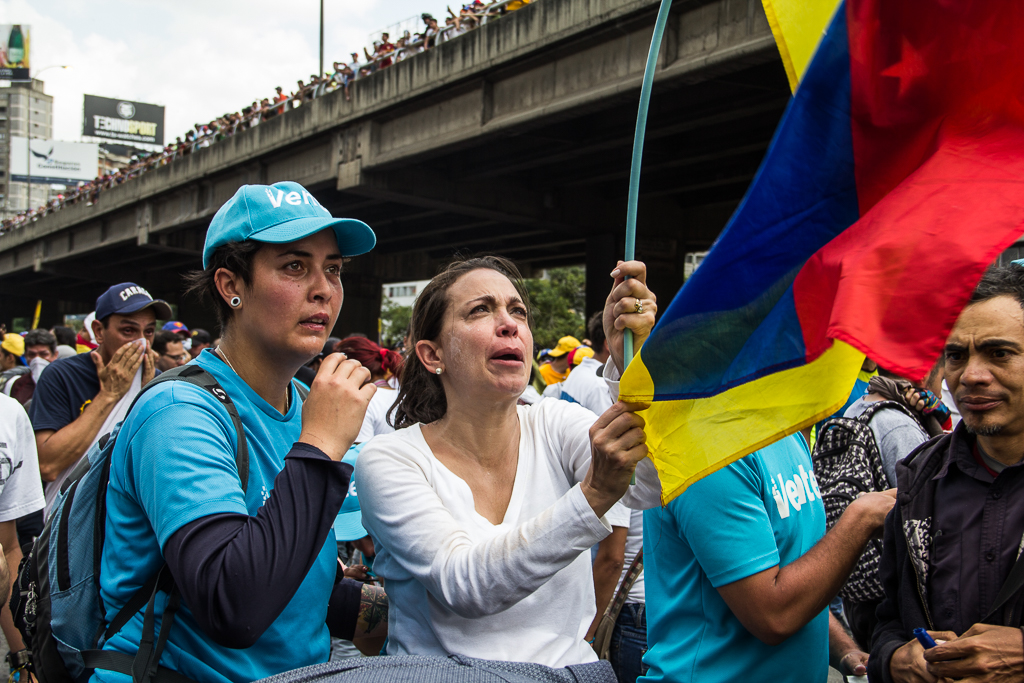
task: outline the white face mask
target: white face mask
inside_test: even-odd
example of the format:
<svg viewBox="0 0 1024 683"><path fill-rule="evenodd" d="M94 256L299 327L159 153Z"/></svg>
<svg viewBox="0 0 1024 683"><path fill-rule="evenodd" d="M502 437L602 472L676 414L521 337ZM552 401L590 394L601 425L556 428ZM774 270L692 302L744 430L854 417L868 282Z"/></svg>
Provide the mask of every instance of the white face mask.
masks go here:
<svg viewBox="0 0 1024 683"><path fill-rule="evenodd" d="M29 361L30 371L34 382L38 382L40 375L44 368L50 364L50 362L40 357L35 357Z"/></svg>
<svg viewBox="0 0 1024 683"><path fill-rule="evenodd" d="M189 351L191 350L192 346L192 339L190 338L186 338L183 342L182 341L184 350Z"/></svg>

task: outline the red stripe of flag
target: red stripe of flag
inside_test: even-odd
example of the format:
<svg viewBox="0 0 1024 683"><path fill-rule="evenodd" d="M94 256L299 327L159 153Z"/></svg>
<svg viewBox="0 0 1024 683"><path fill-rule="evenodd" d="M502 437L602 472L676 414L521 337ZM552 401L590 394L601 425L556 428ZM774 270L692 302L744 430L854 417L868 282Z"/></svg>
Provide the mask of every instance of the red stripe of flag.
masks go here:
<svg viewBox="0 0 1024 683"><path fill-rule="evenodd" d="M947 335L985 267L1024 232L1024 41L1018 39L1024 24L1024 2L1009 0L943 3L920 0L847 0L847 15L851 61L852 129L858 197L862 218L813 256L794 282L794 294L810 361L822 353L834 337L852 344L887 368L918 380L927 374L941 350Z"/></svg>

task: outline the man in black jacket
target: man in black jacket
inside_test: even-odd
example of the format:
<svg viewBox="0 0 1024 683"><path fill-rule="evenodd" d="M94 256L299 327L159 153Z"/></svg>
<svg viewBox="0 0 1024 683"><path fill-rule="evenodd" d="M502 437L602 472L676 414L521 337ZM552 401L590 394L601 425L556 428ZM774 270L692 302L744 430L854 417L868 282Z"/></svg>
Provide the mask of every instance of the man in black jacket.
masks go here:
<svg viewBox="0 0 1024 683"><path fill-rule="evenodd" d="M1011 572L1024 546L1024 367L1024 268L1016 264L987 271L951 332L944 351L945 378L963 418L952 434L939 436L922 445L896 467L899 484L897 504L886 520L884 548L880 572L886 596L877 613L879 621L873 640L869 669L870 680L899 683L953 679L968 681L1024 681L1024 636L1021 631L1024 596ZM913 628L926 627L940 644L927 650L914 638Z"/></svg>

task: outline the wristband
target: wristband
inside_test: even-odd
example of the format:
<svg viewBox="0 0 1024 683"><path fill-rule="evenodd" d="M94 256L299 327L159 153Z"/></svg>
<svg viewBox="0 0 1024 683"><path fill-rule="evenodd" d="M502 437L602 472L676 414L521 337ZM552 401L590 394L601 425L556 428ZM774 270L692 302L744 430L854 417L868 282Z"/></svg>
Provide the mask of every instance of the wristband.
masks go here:
<svg viewBox="0 0 1024 683"><path fill-rule="evenodd" d="M23 649L17 652L8 652L5 658L9 666L12 671L23 668L31 661L31 652L27 649Z"/></svg>

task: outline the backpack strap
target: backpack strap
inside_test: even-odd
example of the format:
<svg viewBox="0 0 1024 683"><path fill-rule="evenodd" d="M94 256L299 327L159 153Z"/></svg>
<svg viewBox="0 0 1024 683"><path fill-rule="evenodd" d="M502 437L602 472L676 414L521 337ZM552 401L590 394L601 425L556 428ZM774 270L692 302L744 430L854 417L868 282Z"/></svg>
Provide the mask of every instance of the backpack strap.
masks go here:
<svg viewBox="0 0 1024 683"><path fill-rule="evenodd" d="M168 669L159 666L159 660L169 635L176 611L180 605L180 593L166 563L127 601L104 632L105 641L120 631L135 614L146 606L138 654L134 657L123 653L96 649L82 651L85 667L115 671L132 677L133 683L192 683L190 679ZM225 407L232 421L237 437L235 460L243 493L247 490L249 466L248 448L243 425L236 407L230 397L212 374L197 364L190 363L162 373L149 382L135 398L126 414L130 412L143 393L161 383L172 381L185 381L209 392ZM167 592L168 596L158 635L155 629L155 602L159 591ZM105 447L110 435L103 435L101 447Z"/></svg>
<svg viewBox="0 0 1024 683"><path fill-rule="evenodd" d="M880 411L888 409L895 409L900 411L912 419L924 428L919 417L909 408L900 402L891 400L884 400L875 402L868 406L863 413L856 418L854 418L866 424Z"/></svg>
<svg viewBox="0 0 1024 683"><path fill-rule="evenodd" d="M133 683L186 683L191 680L172 670L159 666L159 662L180 604L180 594L168 567L164 564L118 614L108 631L111 636L122 628L134 612L128 613L128 609L139 602L146 606L138 653L134 656L123 653L97 649L82 651L83 662L87 668L110 670L131 676ZM162 617L160 629L157 635L155 624L155 602L160 591L167 591L168 597Z"/></svg>
<svg viewBox="0 0 1024 683"><path fill-rule="evenodd" d="M89 650L82 652L83 660L86 667L92 669L101 669L121 673L128 676L132 676L132 667L135 658L130 655L120 652L105 650ZM175 671L161 666L152 678L150 683L196 683L190 679Z"/></svg>

